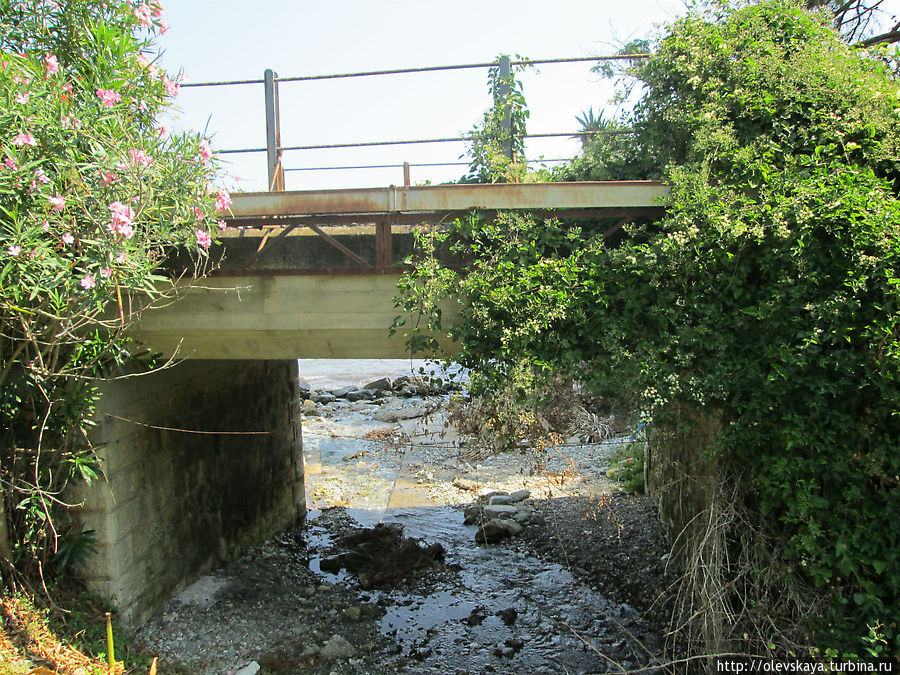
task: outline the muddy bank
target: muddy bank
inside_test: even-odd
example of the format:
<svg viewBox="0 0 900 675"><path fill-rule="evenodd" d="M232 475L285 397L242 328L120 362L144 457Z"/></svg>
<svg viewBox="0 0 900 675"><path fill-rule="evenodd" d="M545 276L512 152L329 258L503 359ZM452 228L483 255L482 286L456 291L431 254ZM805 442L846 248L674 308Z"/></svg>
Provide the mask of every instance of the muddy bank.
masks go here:
<svg viewBox="0 0 900 675"><path fill-rule="evenodd" d="M467 462L454 435L443 427L439 397L411 397L389 405L415 413L384 416L385 404L335 399L309 407L304 422L309 522L200 580L156 615L139 635L145 650L160 657L164 672L210 673L597 673L660 667L665 649L664 624L674 575L666 566L668 547L648 502L624 495L604 475L615 442L567 446L542 459L540 471L529 453ZM494 492L516 493L516 514L528 513L521 530L497 543L481 544L474 539L480 523L465 524L465 508ZM373 539L359 533L380 523L379 548L362 549L368 563L389 557L390 548L415 553L403 538L417 539L416 550L442 551L396 575L344 564L356 543Z"/></svg>

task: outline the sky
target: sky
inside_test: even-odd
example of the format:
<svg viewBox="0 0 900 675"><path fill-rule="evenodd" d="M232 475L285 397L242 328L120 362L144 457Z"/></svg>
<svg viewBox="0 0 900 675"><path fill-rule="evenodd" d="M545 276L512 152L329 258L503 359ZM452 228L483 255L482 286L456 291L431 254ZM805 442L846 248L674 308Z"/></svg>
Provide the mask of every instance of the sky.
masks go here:
<svg viewBox="0 0 900 675"><path fill-rule="evenodd" d="M683 0L542 0L438 2L434 0L335 0L331 2L300 0L170 0L165 3L169 31L159 39L162 65L171 73L183 72L186 83L262 78L267 67L284 77L493 61L501 53L544 59L613 54L626 41L652 34L656 25L673 20L683 9ZM304 145L461 136L472 129L491 105L485 69L280 84L282 145ZM169 128L201 130L211 137L214 150L265 147L265 116L262 84L221 87L182 88ZM578 131L576 116L590 108L611 115L612 82L591 72L591 63L547 64L520 74L529 111L528 133L552 133ZM448 143L370 148L286 152L285 168L382 164L460 162L466 145ZM290 190L402 185L402 168L360 171L287 171L286 187ZM266 190L265 153L221 156L230 188L246 191ZM578 151L578 141L533 139L525 146L528 159L572 157ZM467 167L411 167L411 183L455 181Z"/></svg>

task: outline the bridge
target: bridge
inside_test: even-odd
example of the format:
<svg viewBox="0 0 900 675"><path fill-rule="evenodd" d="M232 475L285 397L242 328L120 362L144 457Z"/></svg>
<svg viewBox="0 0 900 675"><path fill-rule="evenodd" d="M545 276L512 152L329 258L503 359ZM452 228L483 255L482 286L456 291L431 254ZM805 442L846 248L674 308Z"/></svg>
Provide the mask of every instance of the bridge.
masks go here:
<svg viewBox="0 0 900 675"><path fill-rule="evenodd" d="M458 185L235 194L229 229L222 233L222 247L213 254L225 255L220 271L200 284L185 283L180 301L147 312L136 327L134 337L167 356L209 359L382 358L401 358L408 355L402 335L389 336L387 329L398 314L391 299L397 295L395 276L406 268L402 260L412 252L412 232L424 223L437 223L472 211L531 210L574 218L614 218L618 227L635 218L657 215L668 190L656 181Z"/></svg>
<svg viewBox="0 0 900 675"><path fill-rule="evenodd" d="M127 623L140 626L156 608L200 575L302 520L305 506L298 358L384 358L408 356L402 336L389 337L388 329L398 313L392 300L417 228L438 226L472 211L526 210L568 218L602 218L610 221L610 233L638 217L659 216L668 190L656 181L627 182L409 186L345 190L286 191L277 121L277 89L270 70L265 77L269 145L266 151L272 192L235 194L228 225L212 254L222 265L201 282L178 282L177 299L146 310L133 330L133 337L172 361L163 369L148 373L136 372L103 383L92 441L102 461L104 480L82 488L69 499L83 502L78 514L83 528L96 530L98 551L83 574L90 588L114 603Z"/></svg>

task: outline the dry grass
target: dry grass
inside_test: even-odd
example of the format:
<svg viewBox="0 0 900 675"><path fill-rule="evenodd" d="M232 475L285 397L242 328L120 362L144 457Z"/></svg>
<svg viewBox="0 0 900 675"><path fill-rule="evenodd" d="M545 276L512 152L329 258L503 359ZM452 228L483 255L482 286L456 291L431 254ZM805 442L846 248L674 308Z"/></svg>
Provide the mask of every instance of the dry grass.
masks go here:
<svg viewBox="0 0 900 675"><path fill-rule="evenodd" d="M62 641L48 628L46 614L35 607L34 603L20 595L0 597L0 675L22 675L46 672L68 675L103 675L124 673L124 667L120 663L111 669L102 661L88 657L78 650Z"/></svg>

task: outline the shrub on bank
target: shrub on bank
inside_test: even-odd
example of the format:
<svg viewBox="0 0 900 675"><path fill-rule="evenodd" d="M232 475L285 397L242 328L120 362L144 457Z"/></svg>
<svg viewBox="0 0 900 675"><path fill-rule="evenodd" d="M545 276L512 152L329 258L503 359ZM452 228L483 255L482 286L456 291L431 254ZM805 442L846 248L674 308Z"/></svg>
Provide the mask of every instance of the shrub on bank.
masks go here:
<svg viewBox="0 0 900 675"><path fill-rule="evenodd" d="M461 297L459 322L452 330L461 343L461 363L482 373L485 390L502 387L508 372L527 361L536 372L567 372L590 387L615 391L649 414L655 428L690 436L693 420L716 419L719 430L707 445L707 455L726 475L739 477L740 503L761 519L767 545L751 575L761 584L802 584L821 600L808 620L815 638L804 646L803 631L744 644L747 649L803 650L814 645L833 654L900 655L897 622L900 610L900 436L900 275L900 98L896 81L878 59L846 46L824 20L787 0L770 0L710 18L694 14L668 27L651 58L629 70L644 85L642 98L625 121L636 133L588 142L586 152L601 157L613 142L613 162L587 162L593 178L661 178L671 186L670 207L662 220L630 227L626 238L611 247L603 234L608 225L579 227L518 216L459 222L453 235L458 256L474 261L463 275L441 267L430 257L406 288L411 303L434 308L434 291ZM746 617L746 588L732 587L725 602ZM730 551L741 549L744 533L734 528L722 534ZM742 644L741 627L731 626L731 639ZM774 616L786 626L799 616ZM566 178L579 178L577 161Z"/></svg>
<svg viewBox="0 0 900 675"><path fill-rule="evenodd" d="M216 226L217 212L228 208L229 196L210 185L216 171L207 140L192 134L171 134L161 127L160 115L177 94L178 82L154 64L153 37L165 27L160 4L119 0L0 0L0 469L5 505L11 523L15 561L25 570L27 561L46 562L56 551L63 532L53 529L62 489L71 478L90 480L98 475L87 434L96 393L96 377L114 375L131 357L132 345L123 335L139 305L160 296L167 283L157 272L173 245L190 250L200 272Z"/></svg>

